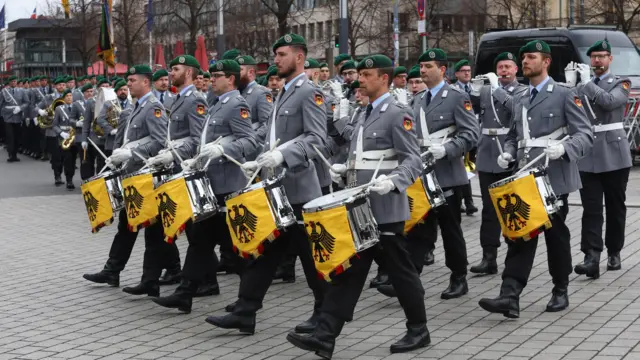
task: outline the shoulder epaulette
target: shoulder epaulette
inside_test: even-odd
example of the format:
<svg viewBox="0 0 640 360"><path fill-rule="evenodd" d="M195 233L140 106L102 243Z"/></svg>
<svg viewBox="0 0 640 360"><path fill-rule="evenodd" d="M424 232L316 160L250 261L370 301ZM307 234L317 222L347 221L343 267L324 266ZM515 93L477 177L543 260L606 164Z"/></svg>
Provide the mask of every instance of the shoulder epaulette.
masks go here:
<svg viewBox="0 0 640 360"><path fill-rule="evenodd" d="M450 89L459 93L463 93L463 90L459 88L460 87L454 85L450 85L449 87Z"/></svg>

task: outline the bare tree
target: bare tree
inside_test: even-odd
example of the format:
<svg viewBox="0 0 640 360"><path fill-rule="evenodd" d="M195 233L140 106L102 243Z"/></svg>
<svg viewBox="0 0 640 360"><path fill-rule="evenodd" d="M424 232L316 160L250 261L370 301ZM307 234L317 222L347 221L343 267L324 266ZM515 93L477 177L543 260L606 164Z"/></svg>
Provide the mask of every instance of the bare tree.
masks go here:
<svg viewBox="0 0 640 360"><path fill-rule="evenodd" d="M225 7L225 30L228 40L226 44L227 48L237 48L244 54L251 54L259 61L264 61L268 60L271 54L271 46L274 40L275 34L274 30L277 26L277 19L275 15L269 11L263 11L261 16L256 16L256 9L263 6L260 0L236 0L233 2L228 2L229 5Z"/></svg>
<svg viewBox="0 0 640 360"><path fill-rule="evenodd" d="M632 30L637 30L637 24L634 29L634 23L637 22L638 15L640 14L640 0L585 0L584 9L584 17L583 22L587 23L602 24L612 24L617 25L618 29L628 34Z"/></svg>
<svg viewBox="0 0 640 360"><path fill-rule="evenodd" d="M113 10L114 38L118 47L120 56L130 65L140 62L141 55L147 47L143 46L147 34L146 29L146 19L145 6L146 2L143 0L121 0L113 5Z"/></svg>
<svg viewBox="0 0 640 360"><path fill-rule="evenodd" d="M358 49L365 46L375 48L386 45L389 36L392 32L389 31L389 16L390 2L387 0L347 0L348 22L349 53L353 55L357 54ZM332 15L339 19L339 0L330 0L326 5L331 9Z"/></svg>
<svg viewBox="0 0 640 360"><path fill-rule="evenodd" d="M525 28L546 26L547 14L550 1L546 0L495 0L490 2L490 5L487 10L487 14L496 25L498 27L506 27L512 29L518 29Z"/></svg>
<svg viewBox="0 0 640 360"><path fill-rule="evenodd" d="M288 22L290 14L294 0L260 0L260 3L270 12L276 17L278 26L278 36L284 36L289 30L289 26Z"/></svg>
<svg viewBox="0 0 640 360"><path fill-rule="evenodd" d="M218 10L216 1L208 0L169 0L161 2L161 6L156 6L156 16L165 17L170 20L166 23L167 29L175 33L184 29L187 35L185 52L193 54L195 52L197 36L204 32L205 28L213 24Z"/></svg>

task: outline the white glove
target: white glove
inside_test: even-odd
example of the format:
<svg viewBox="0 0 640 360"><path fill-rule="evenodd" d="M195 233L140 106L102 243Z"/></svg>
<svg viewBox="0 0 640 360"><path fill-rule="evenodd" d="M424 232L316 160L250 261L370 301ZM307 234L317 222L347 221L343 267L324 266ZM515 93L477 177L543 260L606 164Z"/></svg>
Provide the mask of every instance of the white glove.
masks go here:
<svg viewBox="0 0 640 360"><path fill-rule="evenodd" d="M115 170L117 167L117 165L112 161L111 157L110 157L105 160L105 165L111 169L111 170Z"/></svg>
<svg viewBox="0 0 640 360"><path fill-rule="evenodd" d="M384 174L379 176L378 177L375 181L374 185L370 186L370 190L375 192L381 195L384 195L395 189L395 185L392 180L388 179L388 177Z"/></svg>
<svg viewBox="0 0 640 360"><path fill-rule="evenodd" d="M156 156L149 159L148 160L151 165L156 166L166 165L165 166L172 164L174 160L173 154L170 152L165 152L160 154L160 153Z"/></svg>
<svg viewBox="0 0 640 360"><path fill-rule="evenodd" d="M38 109L38 113L40 116L44 116L48 113L46 111L42 109Z"/></svg>
<svg viewBox="0 0 640 360"><path fill-rule="evenodd" d="M492 90L494 90L498 89L500 85L499 84L498 77L495 73L491 72L484 75L489 79L489 80Z"/></svg>
<svg viewBox="0 0 640 360"><path fill-rule="evenodd" d="M574 62L572 60L565 68L565 83L571 86L575 86L576 85L577 77L577 71L576 71Z"/></svg>
<svg viewBox="0 0 640 360"><path fill-rule="evenodd" d="M115 136L117 133L117 129L114 129L110 131L110 135L112 136Z"/></svg>
<svg viewBox="0 0 640 360"><path fill-rule="evenodd" d="M81 146L83 150L87 150L88 146L88 143L86 141L82 141L84 142L81 142Z"/></svg>
<svg viewBox="0 0 640 360"><path fill-rule="evenodd" d="M38 125L38 121L37 118L34 118L33 121L34 125L38 126L36 125Z"/></svg>
<svg viewBox="0 0 640 360"><path fill-rule="evenodd" d="M194 165L196 164L196 160L194 159L186 159L188 160L184 160L181 164L182 169L187 171L190 170L194 169Z"/></svg>
<svg viewBox="0 0 640 360"><path fill-rule="evenodd" d="M109 158L113 164L117 166L118 165L128 160L132 157L132 153L130 149L127 149L120 148L113 150L112 154Z"/></svg>
<svg viewBox="0 0 640 360"><path fill-rule="evenodd" d="M273 150L262 154L256 159L258 165L264 167L268 168L272 168L276 167L284 162L284 158L281 152L277 150Z"/></svg>
<svg viewBox="0 0 640 360"><path fill-rule="evenodd" d="M511 154L505 152L500 155L497 160L498 165L502 168L505 169L509 168L509 164L514 160Z"/></svg>
<svg viewBox="0 0 640 360"><path fill-rule="evenodd" d="M69 134L68 133L63 131L63 132L60 133L60 137L61 137L65 140L69 138Z"/></svg>
<svg viewBox="0 0 640 360"><path fill-rule="evenodd" d="M440 160L446 156L446 150L443 144L434 144L429 148L429 152L433 155L436 160Z"/></svg>
<svg viewBox="0 0 640 360"><path fill-rule="evenodd" d="M404 105L407 105L408 103L408 95L406 90L405 89L397 88L399 89L395 89L396 100L400 103Z"/></svg>
<svg viewBox="0 0 640 360"><path fill-rule="evenodd" d="M13 113L14 115L20 113L22 111L20 107L18 106L14 106L13 109Z"/></svg>
<svg viewBox="0 0 640 360"><path fill-rule="evenodd" d="M256 161L248 161L243 164L241 168L244 174L248 179L252 177L255 172L259 167L258 162Z"/></svg>
<svg viewBox="0 0 640 360"><path fill-rule="evenodd" d="M203 145L200 150L200 156L205 157L207 157L211 159L215 159L218 158L224 154L224 149L222 145L210 143L206 143L208 144Z"/></svg>
<svg viewBox="0 0 640 360"><path fill-rule="evenodd" d="M343 99L342 84L336 81L330 81L330 86L332 90L333 94L336 99Z"/></svg>
<svg viewBox="0 0 640 360"><path fill-rule="evenodd" d="M347 166L343 164L333 164L331 167L331 171L339 175L344 175L347 171Z"/></svg>
<svg viewBox="0 0 640 360"><path fill-rule="evenodd" d="M342 175L333 171L334 170L330 170L330 174L332 181L339 184L341 181L342 183Z"/></svg>
<svg viewBox="0 0 640 360"><path fill-rule="evenodd" d="M589 65L585 64L577 64L578 72L580 75L580 83L582 84L586 84L590 81L591 77L591 69Z"/></svg>
<svg viewBox="0 0 640 360"><path fill-rule="evenodd" d="M544 152L551 160L555 160L559 158L565 154L565 149L563 145L561 144L555 144L557 145L552 145L545 148Z"/></svg>
<svg viewBox="0 0 640 360"><path fill-rule="evenodd" d="M76 127L83 127L83 120L79 120L77 121L76 122Z"/></svg>

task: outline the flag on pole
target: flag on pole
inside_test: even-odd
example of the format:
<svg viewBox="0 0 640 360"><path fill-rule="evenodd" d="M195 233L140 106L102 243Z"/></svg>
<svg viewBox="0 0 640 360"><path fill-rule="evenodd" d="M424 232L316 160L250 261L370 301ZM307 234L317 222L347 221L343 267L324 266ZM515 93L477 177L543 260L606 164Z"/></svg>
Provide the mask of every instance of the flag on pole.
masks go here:
<svg viewBox="0 0 640 360"><path fill-rule="evenodd" d="M0 11L0 29L4 29L5 27L5 6L3 5L2 9Z"/></svg>
<svg viewBox="0 0 640 360"><path fill-rule="evenodd" d="M147 11L147 28L148 32L151 32L153 27L153 19L154 15L153 10L153 0L149 0L148 2Z"/></svg>
<svg viewBox="0 0 640 360"><path fill-rule="evenodd" d="M115 55L110 31L111 27L111 18L112 4L111 0L102 0L102 11L100 31L99 40L97 50L98 57L104 61L110 67L115 67Z"/></svg>
<svg viewBox="0 0 640 360"><path fill-rule="evenodd" d="M65 18L67 18L67 20L70 16L70 7L69 0L62 0L62 6L65 14Z"/></svg>
<svg viewBox="0 0 640 360"><path fill-rule="evenodd" d="M30 17L30 19L36 19L37 17L36 13L36 9L34 6L34 9Z"/></svg>

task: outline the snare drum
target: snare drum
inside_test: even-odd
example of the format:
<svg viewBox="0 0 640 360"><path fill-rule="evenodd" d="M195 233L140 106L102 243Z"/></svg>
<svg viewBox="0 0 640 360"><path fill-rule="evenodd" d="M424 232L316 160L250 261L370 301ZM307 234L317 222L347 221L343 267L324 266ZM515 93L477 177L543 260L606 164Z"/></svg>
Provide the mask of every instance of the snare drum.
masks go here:
<svg viewBox="0 0 640 360"><path fill-rule="evenodd" d="M120 173L115 171L109 171L95 176L82 183L81 189L87 212L93 233L97 232L103 227L112 223L115 214L124 208L124 202L122 196L122 188L120 180Z"/></svg>
<svg viewBox="0 0 640 360"><path fill-rule="evenodd" d="M120 171L116 170L106 171L101 174L96 175L83 182L83 184L87 184L95 180L100 179L104 179L108 194L109 194L109 199L113 212L116 213L123 209L125 205L124 203L124 199L122 195L122 176Z"/></svg>
<svg viewBox="0 0 640 360"><path fill-rule="evenodd" d="M157 188L169 175L170 177L172 173L171 169L162 169L160 170L149 167L148 168L142 169L124 176L122 180L140 175L144 175L151 174L153 175L153 185Z"/></svg>
<svg viewBox="0 0 640 360"><path fill-rule="evenodd" d="M199 222L216 214L219 209L216 198L211 187L209 179L204 171L189 170L167 177L156 186L157 189L161 184L165 184L178 179L184 179L188 193L194 222Z"/></svg>
<svg viewBox="0 0 640 360"><path fill-rule="evenodd" d="M494 183L489 186L489 193L500 223L503 233L508 239L515 240L522 239L526 241L536 236L541 232L551 227L549 216L557 212L562 204L553 191L546 171L542 168L535 168L506 178Z"/></svg>
<svg viewBox="0 0 640 360"><path fill-rule="evenodd" d="M130 231L134 232L146 227L154 223L158 215L158 207L155 198L155 187L165 179L170 174L170 170L165 170L157 171L152 168L147 168L125 175L122 180L123 196L127 215L128 227Z"/></svg>
<svg viewBox="0 0 640 360"><path fill-rule="evenodd" d="M239 191L228 196L226 200L257 190L262 190L266 193L269 204L269 207L275 223L278 229L282 230L296 223L296 217L286 195L284 188L281 184L282 175L278 176L278 177L266 179L251 185Z"/></svg>

